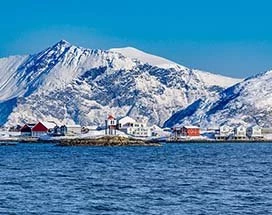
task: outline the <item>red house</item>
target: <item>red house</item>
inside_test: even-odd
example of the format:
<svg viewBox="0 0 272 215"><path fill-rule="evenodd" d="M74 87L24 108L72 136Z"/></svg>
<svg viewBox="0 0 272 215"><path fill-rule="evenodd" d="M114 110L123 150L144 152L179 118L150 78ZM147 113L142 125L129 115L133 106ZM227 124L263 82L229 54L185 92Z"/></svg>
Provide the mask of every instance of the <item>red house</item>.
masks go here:
<svg viewBox="0 0 272 215"><path fill-rule="evenodd" d="M200 136L200 128L196 126L183 126L182 128L181 126L181 130L180 132L182 136L192 136L190 137L196 136Z"/></svg>
<svg viewBox="0 0 272 215"><path fill-rule="evenodd" d="M39 137L47 134L51 132L53 132L54 128L57 126L55 123L51 122L38 122L32 129L32 137Z"/></svg>
<svg viewBox="0 0 272 215"><path fill-rule="evenodd" d="M181 127L177 127L173 128L173 132L176 138L185 137L189 137L200 136L200 128L196 126L185 126Z"/></svg>
<svg viewBox="0 0 272 215"><path fill-rule="evenodd" d="M31 136L32 134L32 128L36 125L33 123L30 123L26 124L22 127L20 131L21 131L21 135L24 136Z"/></svg>

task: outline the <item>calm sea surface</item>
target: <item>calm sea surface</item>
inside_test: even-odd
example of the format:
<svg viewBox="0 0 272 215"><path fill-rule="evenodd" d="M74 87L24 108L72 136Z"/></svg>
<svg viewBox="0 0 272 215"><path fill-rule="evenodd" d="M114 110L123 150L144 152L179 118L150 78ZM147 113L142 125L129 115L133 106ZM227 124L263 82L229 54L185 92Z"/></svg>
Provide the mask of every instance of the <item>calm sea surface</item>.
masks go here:
<svg viewBox="0 0 272 215"><path fill-rule="evenodd" d="M126 215L133 214L259 214L272 214L272 144L233 144L168 144L161 147L58 147L46 144L20 144L16 146L0 146L0 214L122 214Z"/></svg>

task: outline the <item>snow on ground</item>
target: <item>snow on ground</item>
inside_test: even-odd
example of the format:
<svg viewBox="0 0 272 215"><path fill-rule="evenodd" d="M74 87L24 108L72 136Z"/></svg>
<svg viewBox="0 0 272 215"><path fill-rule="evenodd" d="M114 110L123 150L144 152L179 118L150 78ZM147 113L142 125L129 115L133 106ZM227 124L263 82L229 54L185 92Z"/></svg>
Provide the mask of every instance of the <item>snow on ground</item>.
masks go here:
<svg viewBox="0 0 272 215"><path fill-rule="evenodd" d="M264 137L264 139L268 140L272 140L272 134L265 134Z"/></svg>
<svg viewBox="0 0 272 215"><path fill-rule="evenodd" d="M76 137L76 136L73 138L97 138L105 136L106 134L105 135L105 130L95 130L97 131L92 130L92 131L87 132L89 133L82 134ZM123 132L119 131L118 129L116 132L117 137L118 136L126 137L130 137L128 135Z"/></svg>
<svg viewBox="0 0 272 215"><path fill-rule="evenodd" d="M7 132L0 132L0 139L10 137L9 133Z"/></svg>

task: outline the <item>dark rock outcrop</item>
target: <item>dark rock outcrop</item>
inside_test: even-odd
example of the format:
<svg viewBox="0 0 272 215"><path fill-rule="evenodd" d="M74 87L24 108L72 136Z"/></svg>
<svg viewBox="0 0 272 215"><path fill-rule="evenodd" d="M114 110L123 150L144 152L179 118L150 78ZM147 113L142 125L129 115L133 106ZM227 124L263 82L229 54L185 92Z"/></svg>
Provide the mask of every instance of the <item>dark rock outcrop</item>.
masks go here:
<svg viewBox="0 0 272 215"><path fill-rule="evenodd" d="M56 145L58 146L160 146L161 144L156 142L144 140L129 138L118 136L103 136L105 137L95 138L75 139L65 139L61 140L59 144Z"/></svg>

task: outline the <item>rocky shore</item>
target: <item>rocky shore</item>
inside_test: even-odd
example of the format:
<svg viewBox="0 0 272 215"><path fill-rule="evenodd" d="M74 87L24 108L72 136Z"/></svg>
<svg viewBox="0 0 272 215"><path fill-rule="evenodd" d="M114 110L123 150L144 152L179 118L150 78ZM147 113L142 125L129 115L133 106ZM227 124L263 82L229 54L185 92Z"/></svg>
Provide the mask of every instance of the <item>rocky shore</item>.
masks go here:
<svg viewBox="0 0 272 215"><path fill-rule="evenodd" d="M60 142L56 145L59 146L160 146L161 144L157 142L153 141L143 140L130 138L119 136L105 136L103 137L98 138L72 139L66 139L60 140Z"/></svg>

